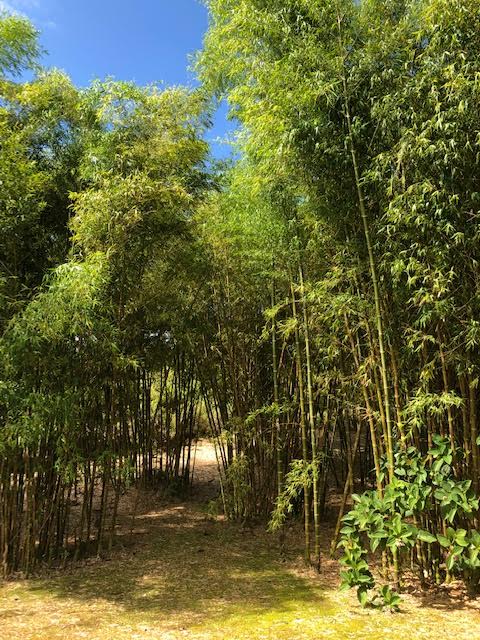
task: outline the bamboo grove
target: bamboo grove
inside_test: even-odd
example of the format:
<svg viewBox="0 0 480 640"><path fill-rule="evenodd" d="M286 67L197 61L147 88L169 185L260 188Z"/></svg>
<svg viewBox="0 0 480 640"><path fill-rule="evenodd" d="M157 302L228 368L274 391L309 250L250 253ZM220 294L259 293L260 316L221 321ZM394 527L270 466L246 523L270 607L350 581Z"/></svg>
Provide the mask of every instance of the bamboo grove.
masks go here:
<svg viewBox="0 0 480 640"><path fill-rule="evenodd" d="M205 144L201 139L203 102L184 89L161 90L108 81L78 91L61 72L39 70L33 82L15 82L17 72L36 66L36 34L28 22L7 16L1 20L0 59L2 65L1 150L1 386L0 547L4 573L32 571L37 562L58 562L93 551L99 553L112 546L119 501L126 487L135 482L146 485L161 479L181 485L188 482L191 468L190 448L197 419L199 384L189 343L195 327L187 318L194 307L204 263L188 221L211 181L204 170ZM198 265L193 278L183 277Z"/></svg>
<svg viewBox="0 0 480 640"><path fill-rule="evenodd" d="M302 518L306 561L321 571L323 553L341 553L342 587L357 587L360 602L396 607L404 573L415 574L424 586L461 577L473 594L480 584L478 379L480 371L480 223L480 134L477 115L480 104L480 6L476 0L209 0L210 26L195 63L200 89L164 89L107 81L79 91L62 72L39 70L36 33L24 19L4 17L0 20L1 128L0 183L0 346L1 492L0 547L4 574L31 571L39 564L111 549L119 503L128 486L189 486L196 438L206 432L215 442L221 481L219 505L229 518L267 521L282 551L288 519ZM226 100L238 125L236 161L212 163L205 137L213 101ZM32 68L35 79L25 83L18 74ZM385 586L375 591L375 574Z"/></svg>

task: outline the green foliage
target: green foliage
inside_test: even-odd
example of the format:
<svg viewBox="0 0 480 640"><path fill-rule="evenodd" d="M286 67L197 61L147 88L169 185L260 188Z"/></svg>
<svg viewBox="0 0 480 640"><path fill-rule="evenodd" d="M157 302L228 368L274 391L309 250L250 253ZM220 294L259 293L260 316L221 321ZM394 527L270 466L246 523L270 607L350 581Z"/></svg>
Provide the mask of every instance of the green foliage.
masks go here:
<svg viewBox="0 0 480 640"><path fill-rule="evenodd" d="M249 481L249 462L245 455L240 455L235 457L226 470L225 479L225 490L227 498L225 502L226 516L232 519L245 519L250 512L250 504L252 497L251 484Z"/></svg>
<svg viewBox="0 0 480 640"><path fill-rule="evenodd" d="M380 600L380 606L386 608L392 612L398 612L401 599L399 595L393 591L391 589L388 585L385 585L380 588L379 592Z"/></svg>
<svg viewBox="0 0 480 640"><path fill-rule="evenodd" d="M206 87L216 98L226 98L241 127L237 139L243 161L258 177L249 184L262 185L266 175L272 188L256 188L254 197L228 185L222 201L239 194L236 210L247 209L253 200L261 218L284 221L284 230L273 250L275 299L261 337L265 340L273 325L282 344L281 394L297 398L299 383L286 373L300 350L303 359L307 346L293 343L301 324L288 310L289 289L298 293L309 314L308 328L312 350L315 424L320 434L341 426L368 424L376 490L355 501L356 524L372 551L383 551L393 568L407 556L418 563L423 576L438 580L460 570L454 563L447 568L436 537L447 527L471 529L478 509L480 466L477 390L480 370L478 260L478 182L479 138L477 133L479 44L478 10L473 0L452 3L445 0L398 1L370 0L258 2L254 0L210 0L210 28L196 66ZM257 270L228 270L229 282L241 282L250 299L261 301L259 274L271 255L261 246ZM236 236L235 261L251 260L253 220L243 225L245 243ZM297 259L307 275L303 292L294 283ZM283 447L280 458L294 459L298 440ZM247 413L270 403L263 398L249 398ZM286 424L299 423L298 412L281 414ZM292 494L300 490L301 480L292 478ZM291 502L285 494L276 518ZM350 455L349 442L342 446L340 457ZM379 458L386 451L389 464ZM265 277L264 290L272 283Z"/></svg>
<svg viewBox="0 0 480 640"><path fill-rule="evenodd" d="M205 268L204 253L196 234L194 216L211 185L206 166L207 145L202 138L206 121L201 94L181 88L165 90L106 80L79 91L62 72L38 70L35 59L39 52L34 26L22 18L0 16L0 135L2 139L0 170L0 450L5 460L0 469L0 497L4 508L0 521L3 573L32 568L36 562L69 553L74 538L77 555L91 546L94 525L98 554L107 537L111 547L121 492L136 478L153 473L153 459L176 430L184 434L173 447L168 442L169 476L184 484L188 479L190 457L182 456L194 418L198 392L184 354L190 347L198 312L192 310ZM151 394L154 378L163 386L157 409L168 401L171 384L179 407L158 434ZM70 519L72 495L83 483L81 514ZM101 495L101 513L93 522L93 493ZM30 82L12 82L28 68L37 72ZM25 503L25 514L14 506ZM13 486L6 478L18 478Z"/></svg>
<svg viewBox="0 0 480 640"><path fill-rule="evenodd" d="M397 582L408 557L424 579L438 580L460 574L474 591L478 586L478 534L474 528L480 495L480 437L478 433L478 382L480 378L479 179L480 138L478 134L480 34L475 0L312 0L209 0L210 26L196 64L203 87L195 91L106 80L79 91L62 72L37 69L39 50L35 29L21 17L0 17L0 409L1 491L10 527L4 571L53 555L73 537L67 528L71 492L85 482L79 539L84 547L91 542L88 495L101 481L102 511L97 542L102 545L108 498L136 477L189 483L189 449L199 421L208 422L217 442L224 510L233 518L271 515L270 530L279 529L304 500L306 557L310 557L310 498L319 566L319 519L334 467L336 482L345 483L344 502L360 468L363 482L374 489L353 497L354 507L342 522L343 586L357 586L360 604L398 609L398 597L387 585L371 598L374 581L367 555L382 553ZM226 99L240 127L235 140L238 162L210 164L205 134L211 107L207 99ZM36 74L30 82L18 81L27 68ZM29 539L32 546L19 550L17 541Z"/></svg>
<svg viewBox="0 0 480 640"><path fill-rule="evenodd" d="M277 497L275 507L271 515L268 528L272 532L280 529L295 506L295 502L305 489L312 486L313 473L319 473L312 463L308 464L302 460L293 460L290 464L290 468L284 479L282 492Z"/></svg>
<svg viewBox="0 0 480 640"><path fill-rule="evenodd" d="M0 82L6 76L18 76L27 68L34 66L39 55L40 50L37 38L39 33L27 19L14 15L9 15L5 13L0 9Z"/></svg>
<svg viewBox="0 0 480 640"><path fill-rule="evenodd" d="M343 519L342 538L340 544L346 551L340 562L350 568L342 577L342 584L348 587L358 586L362 591L359 597L365 598L363 592L365 586L360 574L368 569L364 557L367 552L362 545L362 536L366 535L371 551L404 551L412 548L419 542L429 545L440 545L450 551L446 559L446 567L448 571L456 570L462 574L473 589L479 581L476 571L478 533L473 529L467 538L467 529L447 527L447 536L421 529L414 525L422 515L439 509L445 521L452 523L466 520L473 524L479 505L479 500L471 489L471 480L458 480L453 476L452 457L449 440L435 434L434 444L425 458L413 448L396 455L395 480L386 485L382 497L374 490L360 496L353 495L355 506ZM373 588L373 579L367 588ZM353 546L355 555L350 554ZM468 548L468 558L464 552Z"/></svg>

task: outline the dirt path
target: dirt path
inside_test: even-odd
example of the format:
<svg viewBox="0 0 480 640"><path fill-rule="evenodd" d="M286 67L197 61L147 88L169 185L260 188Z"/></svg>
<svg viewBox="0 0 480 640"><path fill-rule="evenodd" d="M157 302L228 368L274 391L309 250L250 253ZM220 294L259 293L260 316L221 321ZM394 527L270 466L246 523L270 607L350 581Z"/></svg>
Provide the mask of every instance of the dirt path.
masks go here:
<svg viewBox="0 0 480 640"><path fill-rule="evenodd" d="M260 529L241 529L208 514L207 504L215 481L215 457L210 447L201 446L197 451L195 492L187 502L168 502L149 493L141 506L132 537L126 518L121 527L111 561L91 560L50 576L0 585L0 639L5 640L179 640L184 638L221 640L319 640L333 638L337 640L423 640L452 635L457 640L480 640L480 614L476 603L436 596L428 602L406 595L401 613L396 615L360 609L354 594L337 592L338 568L334 561L326 561L323 575L319 578L302 566L299 538L296 531L289 532L287 543L287 560L280 563L273 538Z"/></svg>

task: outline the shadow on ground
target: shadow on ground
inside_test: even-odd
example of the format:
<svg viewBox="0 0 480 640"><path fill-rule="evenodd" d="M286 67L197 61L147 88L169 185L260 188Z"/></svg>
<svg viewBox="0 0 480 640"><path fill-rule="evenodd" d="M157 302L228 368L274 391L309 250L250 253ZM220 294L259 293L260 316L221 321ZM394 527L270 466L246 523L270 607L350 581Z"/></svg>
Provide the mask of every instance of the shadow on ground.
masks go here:
<svg viewBox="0 0 480 640"><path fill-rule="evenodd" d="M406 597L404 615L392 616L381 612L360 609L353 593L338 593L338 563L325 559L320 579L295 561L302 556L302 536L293 530L287 537L288 562L280 561L274 538L261 528L244 529L207 515L205 505L212 496L212 465L200 468L194 492L186 502L169 502L149 493L130 533L131 521L126 510L110 561L87 559L83 565L73 564L63 572L0 586L0 637L4 640L177 640L326 640L404 640L433 640L440 629L460 640L480 637L480 616L478 611L459 611L467 604L435 597L427 603L419 593L416 599ZM329 541L329 531L322 529L324 541Z"/></svg>
<svg viewBox="0 0 480 640"><path fill-rule="evenodd" d="M242 529L205 516L198 506L176 504L160 510L144 513L137 518L132 540L129 534L125 534L124 549L113 554L114 559L71 568L65 573L28 580L16 595L21 599L45 598L73 602L75 606L81 603L103 604L109 611L109 605L130 624L156 625L160 623L179 628L221 624L230 619L238 619L238 625L248 625L248 620L267 615L288 619L302 610L311 608L328 613L330 608L320 588L290 570L280 562L271 539L261 531ZM94 617L86 626L96 626ZM31 610L34 624L35 610Z"/></svg>

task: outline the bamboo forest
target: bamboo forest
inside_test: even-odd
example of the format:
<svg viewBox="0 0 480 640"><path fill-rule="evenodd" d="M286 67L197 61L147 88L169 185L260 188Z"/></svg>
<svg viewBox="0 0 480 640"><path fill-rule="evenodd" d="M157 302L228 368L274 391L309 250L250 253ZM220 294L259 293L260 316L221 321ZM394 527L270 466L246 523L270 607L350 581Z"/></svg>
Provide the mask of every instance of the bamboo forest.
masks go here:
<svg viewBox="0 0 480 640"><path fill-rule="evenodd" d="M80 86L65 72L45 64L40 25L0 2L0 634L5 640L250 639L426 640L450 633L458 640L480 638L480 0L205 0L208 27L190 61L191 85L145 84L108 77ZM233 129L228 156L215 154L210 132L219 107L226 108Z"/></svg>

